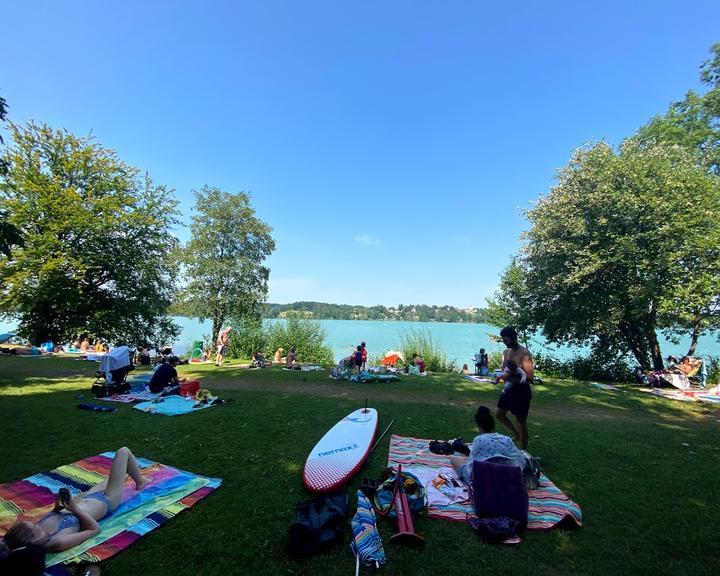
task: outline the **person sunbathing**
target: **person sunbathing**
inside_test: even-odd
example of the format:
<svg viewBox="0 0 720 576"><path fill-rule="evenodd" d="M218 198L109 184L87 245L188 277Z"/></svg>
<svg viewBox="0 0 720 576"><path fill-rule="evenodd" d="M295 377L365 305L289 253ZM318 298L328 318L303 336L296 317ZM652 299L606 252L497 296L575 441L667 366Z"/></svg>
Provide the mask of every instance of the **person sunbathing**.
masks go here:
<svg viewBox="0 0 720 576"><path fill-rule="evenodd" d="M672 366L671 370L678 371L686 376L694 375L697 371L702 361L698 359L692 359L687 356L681 357L680 363Z"/></svg>
<svg viewBox="0 0 720 576"><path fill-rule="evenodd" d="M136 490L141 490L150 482L141 473L136 459L128 448L122 446L116 453L107 479L77 496L63 499L57 494L54 508L35 523L31 521L19 521L12 525L3 538L5 545L11 550L34 544L41 546L47 551L58 552L72 548L97 535L100 530L99 521L109 516L119 505L123 496L125 480L128 475L134 480Z"/></svg>

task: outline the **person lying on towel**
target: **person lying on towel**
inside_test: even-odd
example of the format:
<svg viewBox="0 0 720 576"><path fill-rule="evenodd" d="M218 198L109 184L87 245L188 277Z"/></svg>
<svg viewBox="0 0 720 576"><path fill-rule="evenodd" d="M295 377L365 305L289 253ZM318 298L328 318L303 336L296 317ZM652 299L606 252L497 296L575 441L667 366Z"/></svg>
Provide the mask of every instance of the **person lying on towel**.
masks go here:
<svg viewBox="0 0 720 576"><path fill-rule="evenodd" d="M42 546L46 551L57 552L72 548L97 535L100 530L99 521L109 516L119 505L123 495L125 479L128 475L134 480L137 491L142 490L149 482L142 474L134 456L128 448L122 447L117 451L107 480L100 483L77 496L71 497L66 493L57 495L54 509L46 514L36 523L29 521L19 521L12 525L3 538L5 546L11 550L32 545Z"/></svg>
<svg viewBox="0 0 720 576"><path fill-rule="evenodd" d="M470 484L471 480L470 474L472 470L473 461L490 461L503 464L514 465L524 468L525 458L521 451L517 448L510 437L494 432L495 426L495 421L489 408L485 406L479 406L474 418L480 432L474 439L470 448L469 457L450 455L450 462L458 477L463 481Z"/></svg>

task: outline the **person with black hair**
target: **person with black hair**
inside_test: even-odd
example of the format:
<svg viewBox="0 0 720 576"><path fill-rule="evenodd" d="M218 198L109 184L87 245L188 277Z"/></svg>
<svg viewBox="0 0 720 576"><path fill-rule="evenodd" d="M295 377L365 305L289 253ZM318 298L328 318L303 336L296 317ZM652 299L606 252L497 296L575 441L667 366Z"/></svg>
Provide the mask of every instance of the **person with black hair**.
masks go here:
<svg viewBox="0 0 720 576"><path fill-rule="evenodd" d="M471 480L472 465L474 461L489 461L502 464L515 465L523 469L525 462L525 458L521 451L517 448L510 437L495 432L495 421L489 408L485 406L479 406L475 414L474 418L480 432L474 439L470 447L469 457L450 455L450 462L458 477L465 482L469 484Z"/></svg>
<svg viewBox="0 0 720 576"><path fill-rule="evenodd" d="M514 328L508 326L501 330L500 335L507 348L503 353L501 369L505 374L511 365L514 373L519 369L525 377L523 381L504 388L498 400L496 415L497 419L511 431L520 448L527 450L528 444L528 433L527 420L532 394L531 384L534 376L534 367L531 354L528 349L518 344L518 335ZM515 416L516 424L514 425L507 416L508 411Z"/></svg>
<svg viewBox="0 0 720 576"><path fill-rule="evenodd" d="M124 447L117 450L107 479L73 498L66 492L64 497L60 492L56 497L55 507L36 522L21 520L14 523L3 536L3 543L6 548L13 551L33 545L39 546L49 552L58 552L70 549L97 535L100 530L99 521L111 515L119 505L123 497L127 475L132 478L138 491L143 489L149 482L143 475L133 454L128 448Z"/></svg>

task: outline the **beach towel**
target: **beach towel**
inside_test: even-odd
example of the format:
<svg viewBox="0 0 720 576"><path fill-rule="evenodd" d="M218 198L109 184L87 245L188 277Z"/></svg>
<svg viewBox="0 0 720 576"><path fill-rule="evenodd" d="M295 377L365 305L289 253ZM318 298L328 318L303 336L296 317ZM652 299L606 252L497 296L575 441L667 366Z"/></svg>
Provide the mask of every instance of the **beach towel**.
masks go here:
<svg viewBox="0 0 720 576"><path fill-rule="evenodd" d="M137 401L150 401L159 397L161 393L154 393L145 388L139 391L132 391L126 394L117 394L101 398L100 400L113 402L130 403Z"/></svg>
<svg viewBox="0 0 720 576"><path fill-rule="evenodd" d="M209 478L138 457L138 463L150 482L146 488L139 492L134 489L134 482L128 480L122 502L111 515L99 522L101 529L96 536L69 550L57 553L48 553L46 561L47 569L46 574L56 576L72 573L74 564L81 561L98 562L111 557L182 511L191 507L219 487L222 481L216 478ZM65 487L75 496L107 478L115 452L106 452L20 480L0 485L0 534L4 534L17 519L37 519L53 508L55 495L60 488Z"/></svg>
<svg viewBox="0 0 720 576"><path fill-rule="evenodd" d="M479 383L494 383L494 379L487 376L480 376L468 374L463 374L463 378Z"/></svg>
<svg viewBox="0 0 720 576"><path fill-rule="evenodd" d="M538 490L528 490L529 504L527 530L543 530L560 526L582 527L582 513L580 507L560 490L545 474L541 474ZM445 475L452 470L448 455L441 455L430 452L428 439L391 435L387 466L395 466L402 464L403 470L413 474L424 481L430 476L437 477L442 471ZM428 516L445 519L466 522L476 518L470 498L460 499L456 498L444 503L432 497L436 491L431 481L425 484L428 496Z"/></svg>
<svg viewBox="0 0 720 576"><path fill-rule="evenodd" d="M621 389L614 385L595 382L590 382L589 385L594 388L607 391L621 391L619 390Z"/></svg>
<svg viewBox="0 0 720 576"><path fill-rule="evenodd" d="M377 529L375 513L372 505L363 492L358 489L357 494L357 507L356 512L351 521L352 539L350 545L351 550L355 556L358 564L378 568L387 562L381 538Z"/></svg>
<svg viewBox="0 0 720 576"><path fill-rule="evenodd" d="M640 388L641 391L664 398L686 402L703 402L716 403L720 402L720 391L716 388L708 390L704 389L680 390L676 389L656 388Z"/></svg>
<svg viewBox="0 0 720 576"><path fill-rule="evenodd" d="M133 408L149 413L170 416L182 415L202 410L211 407L212 404L207 403L197 406L194 399L188 399L175 395L170 395L159 399L159 402L153 401L144 402L134 405Z"/></svg>

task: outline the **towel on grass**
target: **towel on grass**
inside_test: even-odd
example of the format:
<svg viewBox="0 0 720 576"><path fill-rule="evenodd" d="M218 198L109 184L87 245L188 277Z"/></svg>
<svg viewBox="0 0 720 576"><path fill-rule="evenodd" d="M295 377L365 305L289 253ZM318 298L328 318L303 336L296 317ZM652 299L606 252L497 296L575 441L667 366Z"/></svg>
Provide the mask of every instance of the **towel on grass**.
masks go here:
<svg viewBox="0 0 720 576"><path fill-rule="evenodd" d="M529 497L528 530L541 530L548 529L561 525L582 527L582 513L580 507L551 482L545 475L541 474L538 490L528 490ZM402 464L403 470L414 474L419 477L427 478L432 474L434 478L441 472L446 472L451 468L448 456L435 454L429 451L429 439L391 435L388 459L388 467ZM446 499L442 501L438 499L430 499L433 487L431 482L425 484L429 499L428 516L466 522L476 517L470 500Z"/></svg>
<svg viewBox="0 0 720 576"><path fill-rule="evenodd" d="M134 405L133 408L146 412L168 416L182 415L208 408L213 405L206 403L194 408L196 403L194 399L186 399L177 395L172 395L161 398L160 402L149 401Z"/></svg>
<svg viewBox="0 0 720 576"><path fill-rule="evenodd" d="M132 391L126 394L117 394L101 398L101 400L105 401L125 403L130 403L141 400L144 401L149 401L159 397L161 393L154 393L144 387L141 391Z"/></svg>
<svg viewBox="0 0 720 576"><path fill-rule="evenodd" d="M482 376L467 374L463 374L463 378L479 383L494 383L495 380L493 378L486 376Z"/></svg>
<svg viewBox="0 0 720 576"><path fill-rule="evenodd" d="M72 573L74 564L81 561L98 562L106 559L126 548L136 540L207 496L222 484L220 479L201 476L138 457L138 462L145 477L151 481L142 491L136 491L131 480L127 481L123 498L117 509L105 519L99 522L101 529L96 536L69 550L47 555L46 563L48 568L45 574L60 575ZM36 520L53 508L55 495L60 488L67 487L74 496L107 478L115 452L107 452L17 481L0 485L0 534L4 534L17 519Z"/></svg>
<svg viewBox="0 0 720 576"><path fill-rule="evenodd" d="M717 387L713 389L703 389L681 390L673 388L640 388L641 391L665 398L675 400L687 402L707 402L716 403L720 402L720 392L718 392Z"/></svg>

